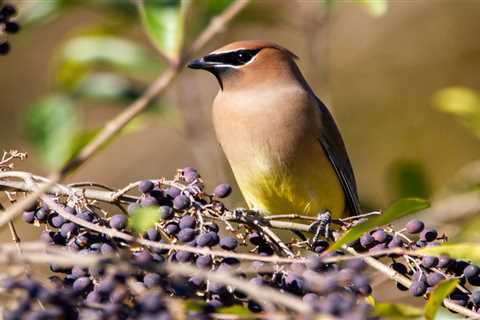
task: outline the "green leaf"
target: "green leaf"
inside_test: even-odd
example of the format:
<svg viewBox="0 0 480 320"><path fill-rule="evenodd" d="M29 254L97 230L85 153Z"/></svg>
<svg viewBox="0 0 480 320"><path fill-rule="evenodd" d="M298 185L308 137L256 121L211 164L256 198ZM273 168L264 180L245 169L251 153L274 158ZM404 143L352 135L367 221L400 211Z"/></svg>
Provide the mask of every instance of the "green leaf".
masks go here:
<svg viewBox="0 0 480 320"><path fill-rule="evenodd" d="M480 111L480 98L474 90L464 87L458 86L454 86L440 90L434 94L433 99L433 103L434 107L443 112L459 116L471 115L472 113L476 113Z"/></svg>
<svg viewBox="0 0 480 320"><path fill-rule="evenodd" d="M328 250L330 252L334 251L340 248L344 245L352 242L361 237L365 233L376 227L390 223L393 221L414 213L425 208L429 207L429 203L425 200L416 198L406 198L396 202L389 207L381 214L369 219L365 222L354 227L345 232Z"/></svg>
<svg viewBox="0 0 480 320"><path fill-rule="evenodd" d="M127 78L111 73L101 72L103 73L94 73L90 74L80 81L74 90L75 97L99 99L120 100L129 100L129 96L134 90Z"/></svg>
<svg viewBox="0 0 480 320"><path fill-rule="evenodd" d="M129 222L128 223L130 228L139 234L143 233L150 228L154 227L156 223L160 221L160 212L158 207L146 207L144 208L139 208L133 211L129 218Z"/></svg>
<svg viewBox="0 0 480 320"><path fill-rule="evenodd" d="M70 88L74 87L78 81L82 79L90 70L98 66L112 68L116 71L123 72L130 76L142 78L147 77L151 78L158 75L164 69L164 63L146 51L145 48L129 40L114 36L101 34L76 37L66 42L61 50L60 57L60 65L57 71L57 78L59 82L63 87Z"/></svg>
<svg viewBox="0 0 480 320"><path fill-rule="evenodd" d="M479 138L480 138L480 95L475 91L465 87L456 86L443 89L437 92L433 97L433 106L437 109L443 112L456 116L461 123Z"/></svg>
<svg viewBox="0 0 480 320"><path fill-rule="evenodd" d="M431 320L435 319L435 316L439 308L442 304L442 301L455 289L459 282L459 279L449 279L438 284L433 290L430 294L427 302L425 306L425 320Z"/></svg>
<svg viewBox="0 0 480 320"><path fill-rule="evenodd" d="M437 256L445 254L453 258L463 260L467 260L478 265L480 262L480 244L476 243L460 243L456 244L446 244L439 246L425 247L414 251L422 255L428 255Z"/></svg>
<svg viewBox="0 0 480 320"><path fill-rule="evenodd" d="M413 197L428 198L431 194L431 189L426 172L422 164L417 161L409 160L398 160L393 163L388 170L388 184L393 186L394 192L393 196L395 199Z"/></svg>
<svg viewBox="0 0 480 320"><path fill-rule="evenodd" d="M74 109L72 101L67 97L63 95L57 94L42 99L30 106L25 115L25 127L28 139L35 149L40 154L42 159L49 168L58 168L68 160L72 155L72 144L78 131L78 117Z"/></svg>
<svg viewBox="0 0 480 320"><path fill-rule="evenodd" d="M387 1L385 0L355 0L355 2L365 6L371 15L377 17L383 16L387 11L388 6L387 5Z"/></svg>
<svg viewBox="0 0 480 320"><path fill-rule="evenodd" d="M404 304L394 303L376 303L374 307L374 316L379 317L383 319L402 319L417 318L423 315L423 310L419 308Z"/></svg>
<svg viewBox="0 0 480 320"><path fill-rule="evenodd" d="M182 49L184 38L184 27L187 8L190 4L190 0L144 0L139 3L139 9L144 26L151 40L158 50L166 56L170 58L176 58Z"/></svg>

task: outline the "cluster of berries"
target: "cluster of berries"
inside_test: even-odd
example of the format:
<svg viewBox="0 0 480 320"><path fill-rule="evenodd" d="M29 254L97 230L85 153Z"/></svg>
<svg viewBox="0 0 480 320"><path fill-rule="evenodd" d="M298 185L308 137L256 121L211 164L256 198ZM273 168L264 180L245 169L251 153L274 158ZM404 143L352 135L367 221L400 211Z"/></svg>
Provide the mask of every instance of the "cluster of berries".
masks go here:
<svg viewBox="0 0 480 320"><path fill-rule="evenodd" d="M48 246L65 246L68 250L85 255L97 255L101 254L123 258L131 268L121 270L107 263L88 267L77 265L68 268L62 265L50 264L52 275L49 282L40 289L35 289L33 295L24 283L32 283L30 279L9 280L4 288L24 292L24 298L13 308L5 314L6 319L39 319L48 313L48 319L170 319L170 312L164 301L170 297L190 299L200 307L185 313L188 319L211 319L225 307L241 306L253 313L263 312L265 302L250 296L240 288L211 281L195 274L184 276L171 274L160 268L165 262L188 264L200 270L226 272L251 285L273 289L298 297L316 313L345 318L368 319L371 309L364 298L372 292L369 279L365 274L365 265L362 260L357 259L342 263L326 263L320 255L306 246L302 254L306 258L296 263L267 262L262 258L274 256L276 248L261 231L240 225L236 228L221 217L227 209L220 200L229 196L233 189L227 184L218 185L211 194L206 192L201 177L193 167L181 169L173 180L145 180L138 183L139 199L129 204L124 213L105 214L105 209L83 199L74 204L71 198L51 198L67 212L82 220L128 234L133 234L128 221L139 208L153 208L159 212L159 221L141 235L144 239L160 243L178 244L199 249L199 254L193 250L171 250L149 247L130 242L88 229L67 219L44 203L37 203L22 214L23 221L45 228L40 237ZM48 308L41 310L31 303L32 297L37 298L44 292L55 292L67 300L41 300ZM258 260L242 261L234 255L240 251L258 255ZM212 253L221 249L224 255L206 254L200 250L210 248ZM335 256L340 253L335 252L327 256ZM30 304L21 302L30 299Z"/></svg>
<svg viewBox="0 0 480 320"><path fill-rule="evenodd" d="M17 10L13 4L5 3L7 4L0 5L0 55L5 55L9 53L10 49L10 44L7 39L7 34L13 34L17 33L20 29L19 23L13 20L15 15L17 14Z"/></svg>

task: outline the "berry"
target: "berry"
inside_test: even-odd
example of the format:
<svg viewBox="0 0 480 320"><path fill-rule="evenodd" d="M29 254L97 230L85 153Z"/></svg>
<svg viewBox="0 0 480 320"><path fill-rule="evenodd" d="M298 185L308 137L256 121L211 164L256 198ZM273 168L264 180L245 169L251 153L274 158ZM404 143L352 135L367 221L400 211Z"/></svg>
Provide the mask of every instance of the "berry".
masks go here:
<svg viewBox="0 0 480 320"><path fill-rule="evenodd" d="M186 196L181 194L181 195L178 196L174 198L173 203L173 207L177 210L183 210L187 209L190 205L190 199Z"/></svg>
<svg viewBox="0 0 480 320"><path fill-rule="evenodd" d="M424 224L422 221L415 219L408 221L406 225L405 226L408 233L412 234L416 234L421 232L424 228Z"/></svg>
<svg viewBox="0 0 480 320"><path fill-rule="evenodd" d="M89 290L91 288L92 284L91 280L87 277L81 277L74 281L73 285L73 289L78 293L82 293Z"/></svg>
<svg viewBox="0 0 480 320"><path fill-rule="evenodd" d="M379 229L374 232L373 232L372 236L376 242L383 243L387 240L388 236L386 232L382 229Z"/></svg>
<svg viewBox="0 0 480 320"><path fill-rule="evenodd" d="M375 239L369 233L365 233L360 239L360 243L362 247L367 249L374 245L375 241Z"/></svg>
<svg viewBox="0 0 480 320"><path fill-rule="evenodd" d="M22 217L23 221L27 222L25 223L33 224L35 220L35 213L32 211L25 211L24 213L23 211Z"/></svg>
<svg viewBox="0 0 480 320"><path fill-rule="evenodd" d="M445 278L442 274L434 272L427 275L426 280L427 284L432 287L436 285L445 279Z"/></svg>
<svg viewBox="0 0 480 320"><path fill-rule="evenodd" d="M424 241L430 242L436 240L436 239L438 235L437 231L435 229L427 228L422 231L420 235L420 239Z"/></svg>
<svg viewBox="0 0 480 320"><path fill-rule="evenodd" d="M185 243L194 240L194 239L196 235L195 230L190 228L182 228L177 235L177 237L180 241Z"/></svg>
<svg viewBox="0 0 480 320"><path fill-rule="evenodd" d="M423 259L422 260L421 265L426 268L432 268L436 267L439 261L438 257L432 256L425 256L421 258Z"/></svg>
<svg viewBox="0 0 480 320"><path fill-rule="evenodd" d="M196 221L194 217L192 216L185 216L181 218L179 224L180 229L189 228L190 228L194 229L196 226Z"/></svg>
<svg viewBox="0 0 480 320"><path fill-rule="evenodd" d="M20 29L20 27L18 23L11 21L10 21L5 24L5 32L12 34L17 33Z"/></svg>
<svg viewBox="0 0 480 320"><path fill-rule="evenodd" d="M418 297L422 296L426 293L427 289L427 286L425 282L424 281L420 281L416 280L414 281L413 281L409 289L410 294L416 297Z"/></svg>
<svg viewBox="0 0 480 320"><path fill-rule="evenodd" d="M173 208L169 206L160 206L159 210L160 214L160 219L165 220L167 220L173 218L174 214Z"/></svg>
<svg viewBox="0 0 480 320"><path fill-rule="evenodd" d="M476 305L480 305L480 290L478 290L474 291L471 295L470 300Z"/></svg>
<svg viewBox="0 0 480 320"><path fill-rule="evenodd" d="M214 190L213 195L218 198L224 198L228 197L231 193L232 191L232 187L228 184L219 184Z"/></svg>
<svg viewBox="0 0 480 320"><path fill-rule="evenodd" d="M219 245L220 243L220 247L225 250L233 250L237 247L238 243L237 239L236 239L233 237L226 237L222 239L221 238Z"/></svg>
<svg viewBox="0 0 480 320"><path fill-rule="evenodd" d="M115 228L113 229L121 230L125 228L127 224L128 219L126 215L122 214L116 214L110 219L109 223L110 227Z"/></svg>
<svg viewBox="0 0 480 320"><path fill-rule="evenodd" d="M147 193L153 190L154 188L154 184L152 181L148 180L144 180L139 183L138 188L141 193Z"/></svg>
<svg viewBox="0 0 480 320"><path fill-rule="evenodd" d="M471 278L473 278L479 275L480 273L480 268L476 266L472 265L468 265L463 271L464 276L468 279Z"/></svg>

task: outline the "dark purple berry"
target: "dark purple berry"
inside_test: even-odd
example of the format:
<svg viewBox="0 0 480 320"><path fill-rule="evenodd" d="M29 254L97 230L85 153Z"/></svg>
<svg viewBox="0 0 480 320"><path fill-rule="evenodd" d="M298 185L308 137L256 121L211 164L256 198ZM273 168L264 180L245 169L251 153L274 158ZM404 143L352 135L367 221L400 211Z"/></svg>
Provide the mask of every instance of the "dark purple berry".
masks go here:
<svg viewBox="0 0 480 320"><path fill-rule="evenodd" d="M432 268L436 267L439 261L438 257L434 256L423 256L422 258L421 265L426 268Z"/></svg>
<svg viewBox="0 0 480 320"><path fill-rule="evenodd" d="M193 182L200 177L198 173L195 169L191 170L184 170L183 175L184 178L187 183L191 183Z"/></svg>
<svg viewBox="0 0 480 320"><path fill-rule="evenodd" d="M427 289L427 286L425 282L424 281L420 281L416 280L414 281L413 281L409 289L410 294L416 297L418 297L422 296L426 293Z"/></svg>
<svg viewBox="0 0 480 320"><path fill-rule="evenodd" d="M183 210L187 209L190 205L190 200L186 195L182 195L182 194L174 198L173 203L173 207L177 210Z"/></svg>
<svg viewBox="0 0 480 320"><path fill-rule="evenodd" d="M5 29L4 27L5 32L12 34L17 33L20 29L20 27L18 23L13 21L10 21L5 24Z"/></svg>
<svg viewBox="0 0 480 320"><path fill-rule="evenodd" d="M77 279L76 279L73 284L73 289L78 293L82 293L87 291L91 288L92 284L91 280L87 277L81 277Z"/></svg>
<svg viewBox="0 0 480 320"><path fill-rule="evenodd" d="M94 216L92 212L88 211L85 211L81 212L77 215L79 218L89 222L92 222L94 220Z"/></svg>
<svg viewBox="0 0 480 320"><path fill-rule="evenodd" d="M144 180L139 183L138 188L141 193L147 193L153 190L154 188L154 184L152 181L148 180Z"/></svg>
<svg viewBox="0 0 480 320"><path fill-rule="evenodd" d="M367 249L374 245L375 241L375 239L369 233L365 233L360 239L360 243L362 247Z"/></svg>
<svg viewBox="0 0 480 320"><path fill-rule="evenodd" d="M153 228L149 228L151 229L148 229L145 235L145 238L151 241L156 241L160 240L160 234L157 229Z"/></svg>
<svg viewBox="0 0 480 320"><path fill-rule="evenodd" d="M166 193L169 197L173 199L181 194L181 190L179 188L173 187L169 187L166 191Z"/></svg>
<svg viewBox="0 0 480 320"><path fill-rule="evenodd" d="M324 252L329 246L329 244L327 241L323 240L317 240L319 241L315 241L312 245L312 251L318 254L320 254Z"/></svg>
<svg viewBox="0 0 480 320"><path fill-rule="evenodd" d="M202 247L211 246L213 242L213 234L217 235L216 234L211 232L206 232L208 233L203 233L197 236L196 238L196 242L199 247Z"/></svg>
<svg viewBox="0 0 480 320"><path fill-rule="evenodd" d="M395 235L389 243L388 243L387 247L390 249L398 248L403 246L403 241L400 237L396 236Z"/></svg>
<svg viewBox="0 0 480 320"><path fill-rule="evenodd" d="M152 288L152 287L160 285L161 281L161 277L159 274L155 273L148 273L144 275L143 282L147 288Z"/></svg>
<svg viewBox="0 0 480 320"><path fill-rule="evenodd" d="M5 4L4 4L0 11L0 14L2 14L7 17L9 17L14 16L17 12L17 11L14 5L10 4L11 3L7 3Z"/></svg>
<svg viewBox="0 0 480 320"><path fill-rule="evenodd" d="M420 239L424 241L430 242L436 240L436 239L438 235L437 231L435 229L427 228L422 231L420 235Z"/></svg>
<svg viewBox="0 0 480 320"><path fill-rule="evenodd" d="M228 184L219 184L214 190L214 191L213 195L218 198L224 198L228 197L231 193L232 191L232 187Z"/></svg>
<svg viewBox="0 0 480 320"><path fill-rule="evenodd" d="M475 291L471 294L470 299L475 305L480 305L480 290L477 290Z"/></svg>
<svg viewBox="0 0 480 320"><path fill-rule="evenodd" d="M194 255L192 252L184 251L178 251L177 253L176 251L175 257L177 261L183 263L187 263L192 261L194 257Z"/></svg>
<svg viewBox="0 0 480 320"><path fill-rule="evenodd" d="M149 195L144 197L140 200L140 203L143 207L158 206L160 203L158 199L152 196Z"/></svg>
<svg viewBox="0 0 480 320"><path fill-rule="evenodd" d="M412 234L416 234L421 232L424 228L424 224L422 221L415 219L408 221L406 225L405 226L408 233Z"/></svg>
<svg viewBox="0 0 480 320"><path fill-rule="evenodd" d="M210 269L213 263L212 257L208 255L200 255L202 256L198 256L195 262L196 266L201 269Z"/></svg>
<svg viewBox="0 0 480 320"><path fill-rule="evenodd" d="M35 220L35 213L32 211L26 211L22 213L22 218L26 223L33 224Z"/></svg>
<svg viewBox="0 0 480 320"><path fill-rule="evenodd" d="M196 221L194 217L192 216L185 216L180 219L179 226L182 229L186 228L190 228L194 229L196 226Z"/></svg>
<svg viewBox="0 0 480 320"><path fill-rule="evenodd" d="M160 206L159 210L160 214L160 219L165 220L166 220L170 219L174 217L174 212L172 207L168 206Z"/></svg>
<svg viewBox="0 0 480 320"><path fill-rule="evenodd" d="M451 266L453 264L454 260L453 260L447 255L440 255L439 257L439 261L437 265L438 268L447 268Z"/></svg>
<svg viewBox="0 0 480 320"><path fill-rule="evenodd" d="M387 234L383 229L379 229L372 233L372 238L373 236L374 240L380 243L384 243L387 239Z"/></svg>
<svg viewBox="0 0 480 320"><path fill-rule="evenodd" d="M237 239L236 238L227 236L227 237L224 238L220 240L220 247L225 250L233 250L237 247L238 243Z"/></svg>
<svg viewBox="0 0 480 320"><path fill-rule="evenodd" d="M112 216L109 222L110 227L115 228L113 229L121 230L125 228L127 224L128 219L126 215L122 214L117 214L113 216Z"/></svg>
<svg viewBox="0 0 480 320"><path fill-rule="evenodd" d="M178 224L175 222L169 222L165 227L165 232L169 235L173 235L177 233L180 229Z"/></svg>
<svg viewBox="0 0 480 320"><path fill-rule="evenodd" d="M431 272L433 273L428 274L426 278L426 283L430 286L432 287L436 285L445 279L445 278L442 274L435 272Z"/></svg>
<svg viewBox="0 0 480 320"><path fill-rule="evenodd" d="M177 237L180 241L185 243L194 240L194 239L196 235L195 230L190 228L182 228L177 235Z"/></svg>
<svg viewBox="0 0 480 320"><path fill-rule="evenodd" d="M41 223L43 223L47 221L48 215L48 210L44 209L45 208L40 208L35 212L35 216L37 220Z"/></svg>
<svg viewBox="0 0 480 320"><path fill-rule="evenodd" d="M464 276L468 279L468 278L472 278L477 276L480 274L480 270L477 266L473 265L470 265L466 267L463 272Z"/></svg>

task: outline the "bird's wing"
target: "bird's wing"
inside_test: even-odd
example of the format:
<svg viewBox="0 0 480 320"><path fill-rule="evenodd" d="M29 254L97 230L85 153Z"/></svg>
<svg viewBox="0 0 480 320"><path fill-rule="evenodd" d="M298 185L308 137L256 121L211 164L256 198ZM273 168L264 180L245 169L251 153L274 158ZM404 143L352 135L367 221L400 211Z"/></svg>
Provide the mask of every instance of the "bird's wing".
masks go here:
<svg viewBox="0 0 480 320"><path fill-rule="evenodd" d="M357 215L361 214L361 210L358 197L356 183L353 171L343 140L332 116L326 106L317 98L316 99L321 110L321 121L322 129L320 133L319 140L333 167L336 173L344 191L346 199L346 205L349 211L350 215Z"/></svg>

